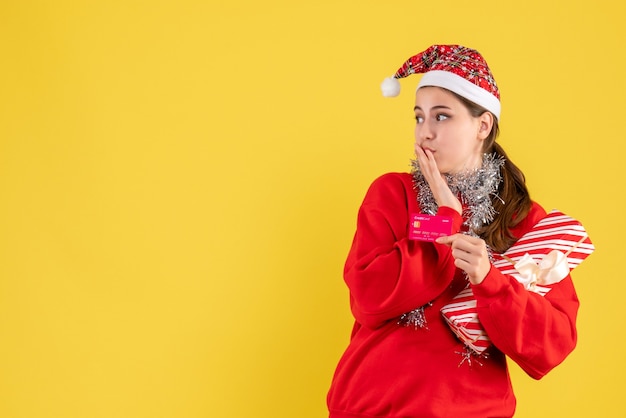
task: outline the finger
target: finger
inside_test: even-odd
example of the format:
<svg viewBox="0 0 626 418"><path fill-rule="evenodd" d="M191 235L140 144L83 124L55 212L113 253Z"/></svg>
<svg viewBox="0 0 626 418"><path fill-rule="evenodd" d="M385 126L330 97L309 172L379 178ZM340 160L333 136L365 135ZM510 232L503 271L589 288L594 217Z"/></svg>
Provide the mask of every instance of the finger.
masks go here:
<svg viewBox="0 0 626 418"><path fill-rule="evenodd" d="M476 255L480 252L479 247L476 243L471 241L472 237L462 234L455 234L450 241L450 245L452 249L454 258L461 258L469 262L469 256Z"/></svg>
<svg viewBox="0 0 626 418"><path fill-rule="evenodd" d="M453 241L451 245L453 250L460 256L462 254L466 253L470 253L472 250L472 245L467 242L464 237L459 237Z"/></svg>
<svg viewBox="0 0 626 418"><path fill-rule="evenodd" d="M454 241L453 236L442 236L437 238L436 238L435 242L440 244L449 245Z"/></svg>
<svg viewBox="0 0 626 418"><path fill-rule="evenodd" d="M461 260L471 265L477 265L483 263L488 260L488 256L485 245L481 242L473 242L468 240L458 239L451 246L452 250L452 254L455 259Z"/></svg>
<svg viewBox="0 0 626 418"><path fill-rule="evenodd" d="M420 170L427 180L430 180L433 176L433 171L437 169L433 166L429 158L421 148L417 147L418 150L417 155Z"/></svg>
<svg viewBox="0 0 626 418"><path fill-rule="evenodd" d="M420 164L424 164L428 161L428 157L425 153L423 149L419 145L415 145L415 152L417 157L420 162Z"/></svg>
<svg viewBox="0 0 626 418"><path fill-rule="evenodd" d="M442 236L438 237L435 241L442 244L451 245L463 237L467 236L466 235L457 233L457 234L450 235L446 236Z"/></svg>
<svg viewBox="0 0 626 418"><path fill-rule="evenodd" d="M432 161L436 166L436 163L434 157L434 156L431 150L426 149L422 149L425 155L428 157L429 161Z"/></svg>
<svg viewBox="0 0 626 418"><path fill-rule="evenodd" d="M463 234L455 234L456 236L454 242L456 248L462 249L469 252L484 245L484 241L480 238L469 235Z"/></svg>
<svg viewBox="0 0 626 418"><path fill-rule="evenodd" d="M416 154L420 163L420 167L431 172L435 171L439 173L433 153L429 150L426 150L416 144L415 148Z"/></svg>

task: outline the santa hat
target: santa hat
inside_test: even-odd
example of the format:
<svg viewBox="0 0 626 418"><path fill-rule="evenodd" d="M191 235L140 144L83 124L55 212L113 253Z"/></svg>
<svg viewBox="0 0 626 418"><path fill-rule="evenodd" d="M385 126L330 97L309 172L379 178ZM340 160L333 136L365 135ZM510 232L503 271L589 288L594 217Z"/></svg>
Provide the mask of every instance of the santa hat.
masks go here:
<svg viewBox="0 0 626 418"><path fill-rule="evenodd" d="M386 78L380 86L385 97L396 97L400 91L399 79L415 73L424 73L417 87L432 86L441 87L449 90L490 111L499 119L501 108L499 91L494 78L485 60L478 51L458 45L433 45L426 50L410 58L401 66L393 77Z"/></svg>

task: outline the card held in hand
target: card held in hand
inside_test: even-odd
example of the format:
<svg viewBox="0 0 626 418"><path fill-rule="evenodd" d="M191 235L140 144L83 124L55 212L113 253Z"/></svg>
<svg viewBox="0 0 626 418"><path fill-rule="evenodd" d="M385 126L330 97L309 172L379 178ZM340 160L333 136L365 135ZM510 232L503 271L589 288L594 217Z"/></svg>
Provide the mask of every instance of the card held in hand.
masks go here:
<svg viewBox="0 0 626 418"><path fill-rule="evenodd" d="M451 217L446 216L442 216L422 214L417 214L415 213L410 215L409 235L409 239L424 241L435 241L435 239L441 236L447 236L451 234L453 222Z"/></svg>

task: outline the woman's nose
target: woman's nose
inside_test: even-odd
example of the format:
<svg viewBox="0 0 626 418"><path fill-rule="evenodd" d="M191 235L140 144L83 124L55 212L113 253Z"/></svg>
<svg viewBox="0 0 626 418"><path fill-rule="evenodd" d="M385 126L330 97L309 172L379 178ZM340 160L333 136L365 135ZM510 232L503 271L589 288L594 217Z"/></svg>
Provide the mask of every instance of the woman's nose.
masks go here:
<svg viewBox="0 0 626 418"><path fill-rule="evenodd" d="M429 120L425 120L421 123L416 125L416 129L415 133L416 141L420 142L420 143L426 140L433 139L434 137L434 132L431 124L427 121Z"/></svg>

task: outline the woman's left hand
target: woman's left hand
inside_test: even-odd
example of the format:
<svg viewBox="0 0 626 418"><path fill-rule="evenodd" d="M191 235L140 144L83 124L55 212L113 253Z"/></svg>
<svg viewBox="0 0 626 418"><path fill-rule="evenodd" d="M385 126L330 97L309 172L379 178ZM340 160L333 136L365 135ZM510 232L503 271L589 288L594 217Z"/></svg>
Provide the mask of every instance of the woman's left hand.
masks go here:
<svg viewBox="0 0 626 418"><path fill-rule="evenodd" d="M444 206L450 207L462 215L462 206L457 196L451 191L445 178L440 172L432 152L429 150L425 150L416 144L415 148L416 154L419 164L420 170L427 182L432 192L436 202L439 207Z"/></svg>
<svg viewBox="0 0 626 418"><path fill-rule="evenodd" d="M489 259L485 241L480 238L462 234L454 234L454 235L437 238L436 243L449 245L457 267L466 272L471 283L475 285L482 283L491 268L491 264Z"/></svg>

